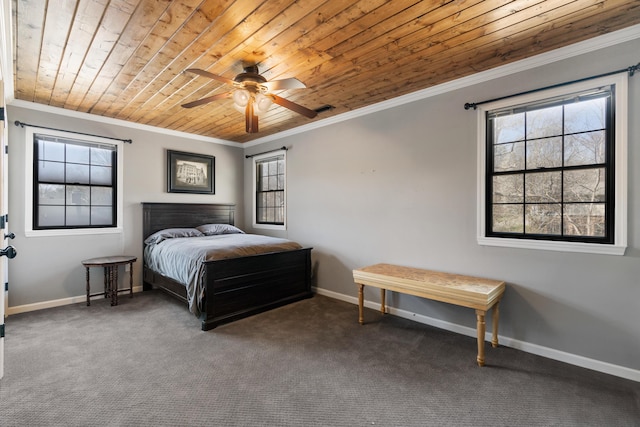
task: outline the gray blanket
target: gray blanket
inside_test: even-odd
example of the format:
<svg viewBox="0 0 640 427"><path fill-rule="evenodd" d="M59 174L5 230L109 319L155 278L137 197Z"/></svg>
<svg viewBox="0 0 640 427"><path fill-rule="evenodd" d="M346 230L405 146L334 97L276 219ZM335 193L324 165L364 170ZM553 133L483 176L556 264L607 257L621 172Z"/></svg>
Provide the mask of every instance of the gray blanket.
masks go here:
<svg viewBox="0 0 640 427"><path fill-rule="evenodd" d="M157 244L147 245L144 250L145 263L147 267L186 286L189 309L198 317L202 309L201 303L204 296L205 288L203 281L204 272L203 261L216 260L289 250L300 249L302 245L286 239L250 234L224 234L220 235L197 237L174 238L163 241Z"/></svg>

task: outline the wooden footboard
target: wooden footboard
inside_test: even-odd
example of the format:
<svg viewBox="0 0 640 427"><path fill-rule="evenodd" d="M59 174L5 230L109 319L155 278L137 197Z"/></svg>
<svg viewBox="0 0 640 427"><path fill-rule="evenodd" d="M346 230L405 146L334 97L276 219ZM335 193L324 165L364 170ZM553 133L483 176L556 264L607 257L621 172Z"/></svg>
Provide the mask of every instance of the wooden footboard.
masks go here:
<svg viewBox="0 0 640 427"><path fill-rule="evenodd" d="M204 281L205 285L205 297L201 319L202 330L209 330L219 325L243 318L303 299L312 297L311 286L311 248L220 260L206 262ZM146 289L157 288L187 303L186 287L145 267L144 278Z"/></svg>
<svg viewBox="0 0 640 427"><path fill-rule="evenodd" d="M312 296L311 287L311 248L266 254L208 262L205 277L207 287L205 293L205 313L202 319L202 330L208 330L218 325L255 314Z"/></svg>

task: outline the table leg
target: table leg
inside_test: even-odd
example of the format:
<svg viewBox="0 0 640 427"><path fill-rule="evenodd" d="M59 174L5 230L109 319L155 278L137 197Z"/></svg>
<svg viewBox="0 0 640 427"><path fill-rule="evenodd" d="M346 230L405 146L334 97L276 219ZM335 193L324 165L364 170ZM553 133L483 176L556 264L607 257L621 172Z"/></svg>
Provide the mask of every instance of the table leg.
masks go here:
<svg viewBox="0 0 640 427"><path fill-rule="evenodd" d="M130 298L134 297L133 296L133 285L132 287L133 281L133 262L130 262L129 264L130 278L130 290L129 288Z"/></svg>
<svg viewBox="0 0 640 427"><path fill-rule="evenodd" d="M364 323L363 311L364 299L364 284L358 284L359 286L359 293L358 297L359 305L359 324L363 325Z"/></svg>
<svg viewBox="0 0 640 427"><path fill-rule="evenodd" d="M90 274L89 267L86 267L86 286L87 302L87 306L90 306Z"/></svg>
<svg viewBox="0 0 640 427"><path fill-rule="evenodd" d="M485 311L481 310L476 310L477 320L477 339L478 349L477 362L479 366L484 366L485 362L484 357L484 344L486 328L485 317Z"/></svg>
<svg viewBox="0 0 640 427"><path fill-rule="evenodd" d="M385 302L386 296L386 290L382 288L381 289L381 306L380 310L382 314L385 314L386 312L386 300Z"/></svg>
<svg viewBox="0 0 640 427"><path fill-rule="evenodd" d="M499 301L494 305L493 309L492 318L492 336L493 334L492 343L492 347L497 348L498 346L498 335L499 313Z"/></svg>
<svg viewBox="0 0 640 427"><path fill-rule="evenodd" d="M108 298L110 296L109 293L109 284L108 279L109 281L110 268L106 266L104 268L104 298Z"/></svg>
<svg viewBox="0 0 640 427"><path fill-rule="evenodd" d="M112 292L112 300L111 305L117 305L118 303L118 265L115 265L111 268L113 268Z"/></svg>

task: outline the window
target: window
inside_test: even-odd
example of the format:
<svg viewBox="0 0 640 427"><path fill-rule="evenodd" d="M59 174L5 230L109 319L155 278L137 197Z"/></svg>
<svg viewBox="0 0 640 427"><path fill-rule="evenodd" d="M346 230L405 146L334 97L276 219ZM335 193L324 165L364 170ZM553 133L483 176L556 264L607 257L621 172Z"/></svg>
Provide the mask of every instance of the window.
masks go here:
<svg viewBox="0 0 640 427"><path fill-rule="evenodd" d="M482 165L483 172L482 196L482 216L479 220L479 243L494 245L619 254L623 254L626 244L626 120L626 76L604 78L513 98L489 105L482 109Z"/></svg>
<svg viewBox="0 0 640 427"><path fill-rule="evenodd" d="M79 234L101 232L121 232L121 197L120 192L122 175L119 169L121 162L121 143L59 131L47 130L40 132L27 127L27 162L31 162L27 167L27 188L32 189L26 198L27 210L26 235L68 234Z"/></svg>
<svg viewBox="0 0 640 427"><path fill-rule="evenodd" d="M254 225L259 227L268 228L285 229L286 205L286 164L285 151L275 153L271 153L266 155L254 157L254 172L255 196Z"/></svg>

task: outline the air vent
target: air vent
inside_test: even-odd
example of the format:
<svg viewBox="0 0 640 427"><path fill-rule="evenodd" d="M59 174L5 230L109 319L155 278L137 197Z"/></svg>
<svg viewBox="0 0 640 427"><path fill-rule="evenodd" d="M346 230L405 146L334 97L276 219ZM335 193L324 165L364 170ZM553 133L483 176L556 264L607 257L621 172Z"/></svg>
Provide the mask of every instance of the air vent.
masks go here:
<svg viewBox="0 0 640 427"><path fill-rule="evenodd" d="M317 113L322 113L326 111L333 110L331 109L335 108L335 107L331 105L326 105L319 107L314 110Z"/></svg>

